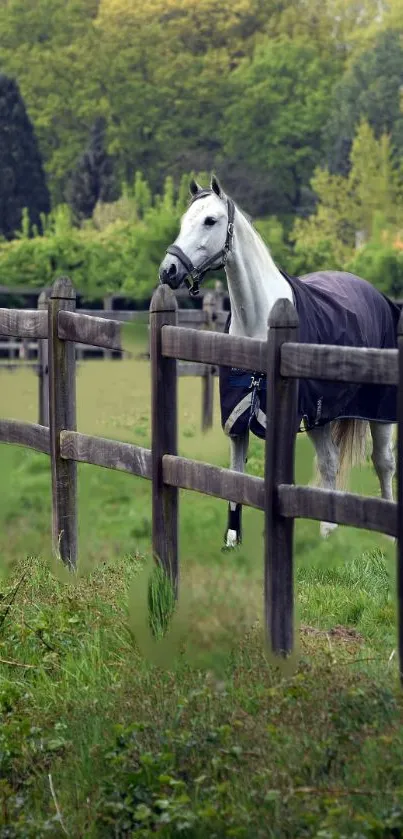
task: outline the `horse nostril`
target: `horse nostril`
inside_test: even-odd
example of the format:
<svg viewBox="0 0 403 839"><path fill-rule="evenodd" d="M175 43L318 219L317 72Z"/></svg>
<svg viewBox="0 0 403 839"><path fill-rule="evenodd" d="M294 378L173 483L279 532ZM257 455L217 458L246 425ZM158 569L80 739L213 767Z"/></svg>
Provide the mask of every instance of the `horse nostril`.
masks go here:
<svg viewBox="0 0 403 839"><path fill-rule="evenodd" d="M171 263L171 264L167 272L170 278L174 278L176 276L177 270L177 269L174 263Z"/></svg>

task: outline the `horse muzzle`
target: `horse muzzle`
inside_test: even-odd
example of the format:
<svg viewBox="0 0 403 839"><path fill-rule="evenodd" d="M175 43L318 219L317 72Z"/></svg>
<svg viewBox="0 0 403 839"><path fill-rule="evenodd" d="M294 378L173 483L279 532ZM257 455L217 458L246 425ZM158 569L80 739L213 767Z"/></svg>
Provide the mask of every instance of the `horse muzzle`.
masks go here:
<svg viewBox="0 0 403 839"><path fill-rule="evenodd" d="M186 275L186 272L179 262L175 257L171 257L167 256L161 264L159 272L159 280L161 284L167 284L173 289L178 289L184 280Z"/></svg>

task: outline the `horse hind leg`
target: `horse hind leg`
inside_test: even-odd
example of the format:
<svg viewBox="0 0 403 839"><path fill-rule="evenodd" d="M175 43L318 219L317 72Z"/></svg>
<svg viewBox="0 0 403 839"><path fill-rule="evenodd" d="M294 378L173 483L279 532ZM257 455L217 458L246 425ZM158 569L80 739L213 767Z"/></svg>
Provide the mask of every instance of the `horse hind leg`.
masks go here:
<svg viewBox="0 0 403 839"><path fill-rule="evenodd" d="M234 502L229 502L228 507L228 518L226 534L224 539L226 548L232 548L240 544L242 540L242 506ZM249 433L245 434L247 435L230 438L231 450L231 458L230 469L243 473L247 455L249 439Z"/></svg>
<svg viewBox="0 0 403 839"><path fill-rule="evenodd" d="M370 422L370 427L373 445L371 458L380 483L381 493L382 498L393 501L393 479L396 469L396 465L393 447L393 425L388 423Z"/></svg>
<svg viewBox="0 0 403 839"><path fill-rule="evenodd" d="M307 433L314 446L316 454L316 463L320 479L320 485L324 488L334 490L336 489L336 483L339 466L339 449L333 439L330 424L313 429ZM329 522L320 522L320 534L324 539L339 525Z"/></svg>

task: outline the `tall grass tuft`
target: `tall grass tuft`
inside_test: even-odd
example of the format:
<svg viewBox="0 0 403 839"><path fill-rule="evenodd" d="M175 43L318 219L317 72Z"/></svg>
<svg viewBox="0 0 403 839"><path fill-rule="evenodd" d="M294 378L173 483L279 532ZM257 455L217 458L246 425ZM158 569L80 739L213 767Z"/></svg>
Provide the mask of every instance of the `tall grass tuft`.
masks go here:
<svg viewBox="0 0 403 839"><path fill-rule="evenodd" d="M169 628L169 624L174 612L176 602L174 589L170 578L161 565L156 565L150 577L148 591L149 625L153 635L156 640L162 639Z"/></svg>

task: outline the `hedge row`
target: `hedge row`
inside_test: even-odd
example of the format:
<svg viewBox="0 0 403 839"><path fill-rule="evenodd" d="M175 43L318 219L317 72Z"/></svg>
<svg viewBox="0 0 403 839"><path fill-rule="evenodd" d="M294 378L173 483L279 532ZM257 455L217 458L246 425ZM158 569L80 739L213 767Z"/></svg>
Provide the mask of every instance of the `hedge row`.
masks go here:
<svg viewBox="0 0 403 839"><path fill-rule="evenodd" d="M149 208L142 218L128 217L109 220L98 229L93 222L84 228L73 227L67 208L59 207L44 235L31 237L24 230L19 239L0 243L0 284L8 287L29 286L40 288L51 284L56 274L69 273L76 287L87 299L98 298L108 293L119 292L140 300L150 296L158 280L158 267L167 246L176 237L181 213L179 208L162 204ZM335 264L330 247L324 242L314 251L299 247L294 250L286 243L283 228L276 218L256 221L257 228L270 247L274 260L290 273L299 275L320 269L343 268L367 279L382 291L396 298L403 297L403 251L389 244L369 243L358 251L347 265L342 266Z"/></svg>

